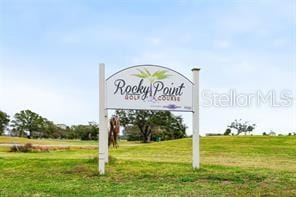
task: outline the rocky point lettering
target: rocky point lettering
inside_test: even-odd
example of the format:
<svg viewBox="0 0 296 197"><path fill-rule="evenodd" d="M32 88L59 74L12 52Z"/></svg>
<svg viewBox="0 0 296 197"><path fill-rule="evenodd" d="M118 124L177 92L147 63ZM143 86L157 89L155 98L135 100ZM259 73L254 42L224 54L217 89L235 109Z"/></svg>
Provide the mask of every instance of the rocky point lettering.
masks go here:
<svg viewBox="0 0 296 197"><path fill-rule="evenodd" d="M183 94L183 90L185 87L184 83L180 83L182 84L176 86L174 83L171 83L170 86L165 86L165 84L161 81L156 81L153 83L149 85L144 85L143 81L145 80L141 79L137 85L134 85L126 84L126 81L122 79L118 79L114 81L115 88L114 93L114 94L129 95L138 95L140 96L142 100L144 100L150 96L180 96Z"/></svg>

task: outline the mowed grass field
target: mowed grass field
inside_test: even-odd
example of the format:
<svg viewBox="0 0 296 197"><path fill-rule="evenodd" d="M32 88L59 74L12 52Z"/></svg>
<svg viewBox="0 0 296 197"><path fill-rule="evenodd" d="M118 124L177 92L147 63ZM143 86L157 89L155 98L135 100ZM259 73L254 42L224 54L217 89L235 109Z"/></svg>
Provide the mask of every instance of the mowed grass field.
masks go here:
<svg viewBox="0 0 296 197"><path fill-rule="evenodd" d="M192 148L191 139L185 139L146 144L135 142L121 142L118 149L110 149L111 158L106 170L107 174L101 177L97 172L97 142L52 140L29 140L33 144L68 145L75 145L67 149L35 153L10 153L8 147L0 147L0 196L296 196L296 136L290 136L273 137L267 136L228 136L226 137L201 137L201 169L193 171L191 166ZM23 143L29 141L23 138L14 138L0 137L0 144Z"/></svg>

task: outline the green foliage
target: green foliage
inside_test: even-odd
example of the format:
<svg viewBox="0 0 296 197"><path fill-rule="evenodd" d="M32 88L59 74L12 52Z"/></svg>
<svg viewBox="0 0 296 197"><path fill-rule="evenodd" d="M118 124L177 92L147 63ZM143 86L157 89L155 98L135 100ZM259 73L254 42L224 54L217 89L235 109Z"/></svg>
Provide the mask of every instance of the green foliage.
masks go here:
<svg viewBox="0 0 296 197"><path fill-rule="evenodd" d="M186 127L181 116L176 116L171 113L172 112L166 111L161 111L157 113L152 118L153 123L157 126L158 126L158 133L155 135L161 137L161 139L165 140L169 140L182 138L186 136Z"/></svg>
<svg viewBox="0 0 296 197"><path fill-rule="evenodd" d="M227 128L225 132L224 133L225 136L227 136L231 134L231 129Z"/></svg>
<svg viewBox="0 0 296 197"><path fill-rule="evenodd" d="M133 128L132 133L127 133L128 139L134 139L139 140L138 136L135 130L135 127L138 127L138 133L141 137L144 143L150 142L152 138L159 137L164 140L176 139L185 137L186 135L185 131L186 127L183 122L183 119L179 116L174 116L171 112L167 111L154 111L132 110L117 110L116 113L120 118L120 120L124 120L124 124L129 126L129 128ZM130 130L124 129L128 132Z"/></svg>
<svg viewBox="0 0 296 197"><path fill-rule="evenodd" d="M41 129L39 133L39 137L44 138L55 138L53 139L65 138L65 130L62 128L61 128L54 124L55 123L46 119L44 119Z"/></svg>
<svg viewBox="0 0 296 197"><path fill-rule="evenodd" d="M139 129L138 127L133 125L130 125L126 127L125 126L125 130L124 135L128 141L140 141L142 138L140 131L139 133Z"/></svg>
<svg viewBox="0 0 296 197"><path fill-rule="evenodd" d="M29 132L29 138L48 138L61 139L65 138L70 139L96 140L98 139L97 134L98 136L98 128L99 130L97 123L91 122L87 125L74 125L71 127L64 125L61 127L53 122L48 120L36 113L29 110L24 110L15 114L14 118L11 125L14 128L10 132L11 135L16 136L23 137L27 136L27 132Z"/></svg>
<svg viewBox="0 0 296 197"><path fill-rule="evenodd" d="M9 115L4 112L0 110L0 135L1 135L3 134L5 129L8 125L9 121L10 123Z"/></svg>
<svg viewBox="0 0 296 197"><path fill-rule="evenodd" d="M44 126L44 125L46 121L43 117L36 113L29 110L23 110L14 115L14 120L12 120L12 125L14 128L14 129L18 134L18 136L25 136L25 131L28 131L29 133L29 137L32 138L33 136L33 132L35 132L34 135L40 135L40 132Z"/></svg>
<svg viewBox="0 0 296 197"><path fill-rule="evenodd" d="M117 110L116 113L116 115L118 115L120 119L126 119L128 123L128 124L136 126L139 128L144 143L150 142L151 138L153 124L152 120L152 116L156 113L155 111L129 110L123 111L125 110Z"/></svg>
<svg viewBox="0 0 296 197"><path fill-rule="evenodd" d="M67 130L70 132L67 134L72 135L68 138L80 138L82 140L97 140L98 138L98 132L99 128L97 124L93 123L89 123L89 125L76 125L72 126L70 130Z"/></svg>

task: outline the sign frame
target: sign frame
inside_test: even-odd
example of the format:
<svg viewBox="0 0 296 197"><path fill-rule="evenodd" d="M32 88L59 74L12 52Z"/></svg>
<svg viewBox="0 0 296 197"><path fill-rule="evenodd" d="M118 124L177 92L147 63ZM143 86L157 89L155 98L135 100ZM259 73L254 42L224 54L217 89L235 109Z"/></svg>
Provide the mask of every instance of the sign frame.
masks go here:
<svg viewBox="0 0 296 197"><path fill-rule="evenodd" d="M192 165L193 169L200 169L200 152L199 148L200 144L199 133L199 74L200 68L193 68L192 71L192 81L182 74L170 68L162 66L146 64L142 65L137 65L125 68L118 71L111 75L107 78L105 78L105 64L101 63L99 66L99 128L99 143L98 168L99 174L105 174L105 164L108 163L108 159L109 155L108 150L108 109L117 110L115 109L124 110L154 110L159 111L166 110L164 111L183 112L192 112ZM107 107L106 101L108 100L106 92L107 92L107 86L108 80L117 75L130 69L148 67L148 66L162 68L170 71L176 73L180 77L188 81L191 85L191 102L192 110L186 110L164 109L151 109L123 108L119 108Z"/></svg>

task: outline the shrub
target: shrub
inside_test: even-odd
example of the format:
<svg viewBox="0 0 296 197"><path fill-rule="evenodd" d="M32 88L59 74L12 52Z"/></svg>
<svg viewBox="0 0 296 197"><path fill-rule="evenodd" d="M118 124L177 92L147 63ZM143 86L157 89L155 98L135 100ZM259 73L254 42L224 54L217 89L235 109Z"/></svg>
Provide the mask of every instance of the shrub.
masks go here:
<svg viewBox="0 0 296 197"><path fill-rule="evenodd" d="M31 143L27 143L24 145L15 145L11 147L10 152L31 152L33 149L33 147Z"/></svg>
<svg viewBox="0 0 296 197"><path fill-rule="evenodd" d="M18 152L18 150L17 145L13 145L10 149L10 152Z"/></svg>
<svg viewBox="0 0 296 197"><path fill-rule="evenodd" d="M224 133L225 136L227 136L231 134L231 129L227 128L229 129L226 129L226 131Z"/></svg>
<svg viewBox="0 0 296 197"><path fill-rule="evenodd" d="M24 152L22 153L31 152L49 152L49 148L45 146L34 146L30 143L26 143L25 145L15 145L11 147L10 152Z"/></svg>

